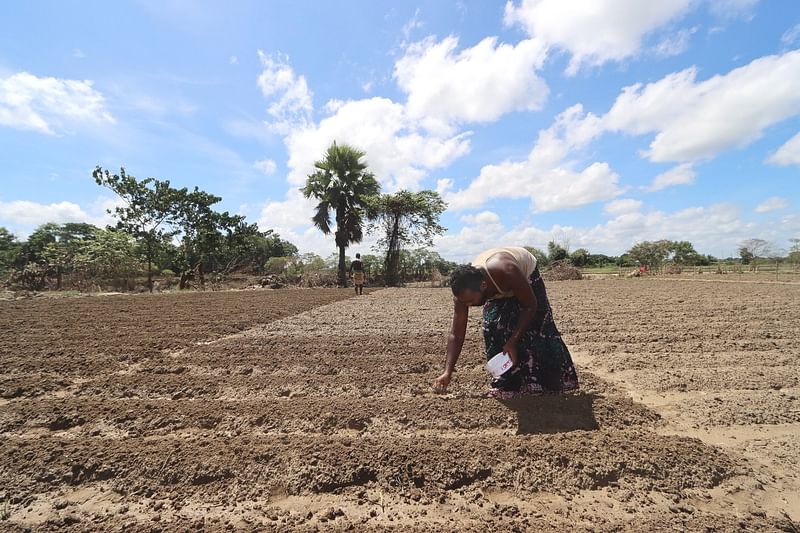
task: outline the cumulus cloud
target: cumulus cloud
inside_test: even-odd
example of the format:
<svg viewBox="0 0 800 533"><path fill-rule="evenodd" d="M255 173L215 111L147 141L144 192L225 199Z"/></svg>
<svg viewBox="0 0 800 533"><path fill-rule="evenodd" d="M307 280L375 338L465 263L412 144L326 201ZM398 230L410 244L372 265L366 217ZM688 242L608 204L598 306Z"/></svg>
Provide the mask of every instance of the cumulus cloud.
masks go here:
<svg viewBox="0 0 800 533"><path fill-rule="evenodd" d="M561 113L550 128L540 131L536 143L525 161L509 161L484 166L477 177L464 189L447 194L445 198L452 209L456 210L479 207L493 198L530 198L538 212L583 206L593 202L611 199L622 192L618 185L619 177L604 161L582 166L568 159L572 151L580 149L601 133L600 123L583 116L581 105L576 105Z"/></svg>
<svg viewBox="0 0 800 533"><path fill-rule="evenodd" d="M627 198L611 201L604 206L604 212L611 215L620 215L640 211L643 204L641 201L633 199Z"/></svg>
<svg viewBox="0 0 800 533"><path fill-rule="evenodd" d="M300 253L312 252L325 257L337 250L333 234L324 235L310 223L317 202L312 199L306 199L296 187L288 190L285 200L268 202L261 208L257 221L260 228L265 229L272 229L284 239L288 240L298 247ZM378 237L370 235L365 238L363 242L353 246L368 251L375 243Z"/></svg>
<svg viewBox="0 0 800 533"><path fill-rule="evenodd" d="M684 163L673 168L656 176L651 184L644 189L649 192L653 192L677 185L685 185L694 183L696 176L696 172L691 163Z"/></svg>
<svg viewBox="0 0 800 533"><path fill-rule="evenodd" d="M790 139L768 158L766 162L773 164L783 166L796 165L800 165L800 132Z"/></svg>
<svg viewBox="0 0 800 533"><path fill-rule="evenodd" d="M484 123L494 121L507 112L540 109L547 98L548 89L544 81L535 74L545 61L546 51L539 41L524 40L516 45L498 43L496 37L486 38L473 47L458 51L458 38L451 36L440 41L430 38L408 46L403 57L396 62L394 76L400 88L408 94L406 109L409 117L431 131L443 133L450 132L455 125L467 123Z"/></svg>
<svg viewBox="0 0 800 533"><path fill-rule="evenodd" d="M800 216L786 216L777 221L767 220L757 223L748 222L743 219L737 207L729 204L718 204L709 206L697 206L670 212L658 210L624 209L605 223L584 227L554 225L548 228L525 225L510 227L501 224L490 226L467 225L459 231L435 238L436 248L444 257L461 262L466 262L486 248L500 245L528 245L543 248L555 236L566 236L573 247L584 247L591 251L612 254L621 254L639 241L663 239L687 240L693 243L698 251L724 257L736 255L737 245L746 235L759 235L768 240L778 242L783 241L800 231Z"/></svg>
<svg viewBox="0 0 800 533"><path fill-rule="evenodd" d="M469 133L447 136L440 136L421 133L416 127L416 121L409 117L404 106L386 98L375 97L366 99L343 102L335 107L335 113L315 124L295 129L285 138L289 154L289 182L293 185L303 185L308 174L313 171L313 164L324 152L333 140L350 144L366 152L369 168L387 189L416 188L429 170L446 166L469 150Z"/></svg>
<svg viewBox="0 0 800 533"><path fill-rule="evenodd" d="M107 123L113 124L116 120L107 109L104 96L93 88L91 81L68 80L51 77L38 77L26 72L20 72L4 78L0 77L0 125L52 135L70 131L77 126Z"/></svg>
<svg viewBox="0 0 800 533"><path fill-rule="evenodd" d="M504 20L507 25L519 25L532 37L547 46L564 50L571 54L567 74L574 74L584 65L597 66L610 61L619 61L638 54L645 36L688 12L692 6L692 0L665 0L657 2L642 2L638 0L575 0L567 2L560 0L523 0L518 4L513 1L506 2Z"/></svg>
<svg viewBox="0 0 800 533"><path fill-rule="evenodd" d="M283 133L288 132L291 128L304 125L310 122L313 109L312 96L304 76L296 74L293 68L289 65L287 56L279 54L270 55L259 50L258 53L263 69L257 80L258 86L269 103L267 111L272 119L271 124L276 131Z"/></svg>
<svg viewBox="0 0 800 533"><path fill-rule="evenodd" d="M767 127L800 113L800 50L784 54L763 57L723 75L717 75L703 81L696 81L698 70L694 67L668 75L658 81L644 85L640 83L624 88L612 107L602 119L605 129L639 135L656 134L644 155L652 161L663 162L670 161L685 162L710 158L729 148L744 146L759 138Z"/></svg>
<svg viewBox="0 0 800 533"><path fill-rule="evenodd" d="M113 219L106 211L120 205L120 199L102 197L97 199L86 209L76 203L68 201L54 202L48 204L24 200L0 201L0 222L11 227L29 229L50 222L60 223L73 222L84 222L96 225L100 227L113 223Z"/></svg>
<svg viewBox="0 0 800 533"><path fill-rule="evenodd" d="M761 203L755 208L755 212L760 213L765 213L784 209L790 206L787 200L781 197L774 196L767 199Z"/></svg>
<svg viewBox="0 0 800 533"><path fill-rule="evenodd" d="M354 100L331 99L322 107L323 118L318 121L313 120L310 93L303 77L298 75L285 60L278 61L262 53L265 70L259 78L263 93L272 102L269 113L281 123L291 122L291 127L282 130L288 153L287 165L288 169L287 180L291 187L284 201L270 201L262 207L260 225L275 228L283 235L297 239L298 245L316 251L318 247L331 245L332 240L317 237L318 231L309 225L315 202L305 200L296 190L305 183L307 176L314 171L314 162L320 158L333 141L349 144L367 153L366 162L386 192L401 189L417 189L430 170L445 167L468 152L470 132L455 133L431 132L422 127L420 118L409 113L407 106L387 98L377 97ZM299 110L299 115L288 121L281 120L283 106L272 107L283 102L296 102L288 108ZM302 98L286 95L309 95ZM263 83L265 76L273 81Z"/></svg>
<svg viewBox="0 0 800 533"><path fill-rule="evenodd" d="M647 85L639 84L624 88L608 112L600 116L584 112L581 105L572 106L558 116L551 127L541 131L527 160L503 162L484 166L477 177L465 188L454 191L452 182L444 182L440 188L452 209L478 208L493 198L530 198L539 212L580 206L613 198L622 192L617 174L604 162L581 164L574 158L591 142L608 131L636 135L655 134L649 148L641 154L654 162L677 161L679 165L655 178L646 190L655 191L671 186L692 183L696 177L693 162L711 158L725 150L749 144L760 137L766 128L800 113L800 50L780 55L763 57L731 72L702 81L696 81L697 70L693 68L671 74ZM769 162L777 164L793 164L800 151L800 141L794 138L769 158Z"/></svg>
<svg viewBox="0 0 800 533"><path fill-rule="evenodd" d="M486 210L476 214L462 216L461 221L468 224L479 225L491 225L500 223L500 217L494 212Z"/></svg>
<svg viewBox="0 0 800 533"><path fill-rule="evenodd" d="M270 159L265 159L256 161L253 166L258 170L264 174L269 176L275 173L277 167L275 162Z"/></svg>

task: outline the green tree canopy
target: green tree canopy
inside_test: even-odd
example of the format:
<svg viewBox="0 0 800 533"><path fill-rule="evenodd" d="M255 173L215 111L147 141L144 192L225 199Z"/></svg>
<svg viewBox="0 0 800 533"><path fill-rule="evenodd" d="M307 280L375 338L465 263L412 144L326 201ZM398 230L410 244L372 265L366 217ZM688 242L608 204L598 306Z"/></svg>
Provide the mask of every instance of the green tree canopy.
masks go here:
<svg viewBox="0 0 800 533"><path fill-rule="evenodd" d="M177 225L181 215L181 201L187 189L180 190L173 188L168 180L158 180L154 178L147 178L140 181L132 175L127 174L123 167L118 174L113 174L97 166L92 175L98 185L108 188L117 194L123 201L123 205L107 211L117 219L117 228L125 231L144 244L144 251L147 264L148 286L151 293L153 288L153 261L158 251L158 245L179 232Z"/></svg>
<svg viewBox="0 0 800 533"><path fill-rule="evenodd" d="M305 187L301 190L306 198L315 198L318 202L312 223L326 235L332 232L332 212L335 219L335 242L339 252L338 265L338 277L340 285L346 285L346 274L345 251L350 245L362 241L365 210L368 198L379 193L381 187L363 160L364 152L346 144L337 145L335 140L327 150L323 158L315 163L316 171L308 176Z"/></svg>
<svg viewBox="0 0 800 533"><path fill-rule="evenodd" d="M12 270L19 265L21 261L23 245L18 240L15 235L10 232L4 227L0 227L0 277L4 277Z"/></svg>
<svg viewBox="0 0 800 533"><path fill-rule="evenodd" d="M650 241L645 241L635 244L626 254L631 260L635 261L651 270L660 268L663 263L669 255L670 241L662 240L652 242Z"/></svg>
<svg viewBox="0 0 800 533"><path fill-rule="evenodd" d="M386 250L385 272L387 285L394 286L399 283L400 265L400 252L403 247L411 245L422 246L430 246L434 236L442 234L446 229L439 224L440 215L446 208L446 204L437 192L430 190L415 192L402 190L396 193L377 196L371 199L369 205L369 216L372 221L371 229L379 231L382 236L378 242L378 246Z"/></svg>
<svg viewBox="0 0 800 533"><path fill-rule="evenodd" d="M587 249L583 248L579 248L570 254L570 263L576 267L583 267L588 265L591 255Z"/></svg>
<svg viewBox="0 0 800 533"><path fill-rule="evenodd" d="M550 241L548 244L548 258L549 262L563 261L569 258L569 253L567 249L554 241Z"/></svg>
<svg viewBox="0 0 800 533"><path fill-rule="evenodd" d="M531 246L524 246L524 248L530 252L537 260L537 264L540 269L545 267L549 264L549 260L546 252L538 248Z"/></svg>

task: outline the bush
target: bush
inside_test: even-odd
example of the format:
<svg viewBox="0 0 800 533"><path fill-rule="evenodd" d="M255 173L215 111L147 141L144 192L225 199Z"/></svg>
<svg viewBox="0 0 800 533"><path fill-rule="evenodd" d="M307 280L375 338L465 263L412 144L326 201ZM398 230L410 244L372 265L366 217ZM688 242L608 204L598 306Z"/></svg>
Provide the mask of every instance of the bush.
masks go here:
<svg viewBox="0 0 800 533"><path fill-rule="evenodd" d="M174 277L176 276L175 272L170 269L166 268L160 271L160 275L163 277Z"/></svg>
<svg viewBox="0 0 800 533"><path fill-rule="evenodd" d="M46 283L47 271L46 267L41 266L35 263L28 263L21 269L14 272L11 278L11 284L26 290L41 290L45 288Z"/></svg>

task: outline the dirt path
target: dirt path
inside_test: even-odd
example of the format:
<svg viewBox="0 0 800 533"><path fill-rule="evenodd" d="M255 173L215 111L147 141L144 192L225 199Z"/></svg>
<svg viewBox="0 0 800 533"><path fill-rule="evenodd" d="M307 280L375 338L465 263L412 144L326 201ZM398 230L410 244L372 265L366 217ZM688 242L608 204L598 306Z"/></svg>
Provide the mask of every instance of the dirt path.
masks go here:
<svg viewBox="0 0 800 533"><path fill-rule="evenodd" d="M31 342L32 351L9 360L12 378L36 384L0 404L0 498L9 501L9 518L0 528L167 530L234 528L284 531L330 529L444 531L540 530L545 531L759 531L792 530L797 463L798 313L795 287L718 284L679 284L648 279L553 283L549 288L557 320L578 362L583 392L567 397L543 397L507 405L482 397L486 384L478 317L472 316L465 352L450 394L437 397L428 386L441 367L452 304L446 289L383 290L357 299L306 303L310 310L198 342L111 360L104 353L120 353L114 328L94 347L75 354L69 348L31 362L45 342ZM308 290L291 294L299 308Z"/></svg>

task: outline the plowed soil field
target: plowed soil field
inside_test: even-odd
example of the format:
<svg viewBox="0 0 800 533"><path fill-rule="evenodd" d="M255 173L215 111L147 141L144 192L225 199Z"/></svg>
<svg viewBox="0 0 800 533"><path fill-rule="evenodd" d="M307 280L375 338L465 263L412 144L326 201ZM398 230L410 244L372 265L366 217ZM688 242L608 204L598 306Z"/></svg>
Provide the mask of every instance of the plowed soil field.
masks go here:
<svg viewBox="0 0 800 533"><path fill-rule="evenodd" d="M433 395L429 385L440 371L453 304L448 289L386 289L355 298L346 290L294 290L93 297L0 302L0 531L171 531L232 529L274 531L798 531L800 504L800 285L640 279L551 282L548 289L558 324L578 366L582 392L562 397L547 396L505 403L483 397L487 386L478 309L474 309L458 372L447 395Z"/></svg>

